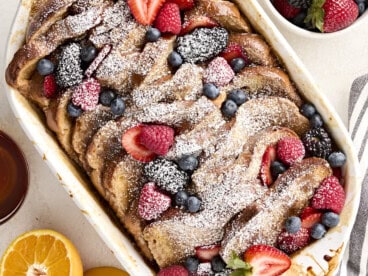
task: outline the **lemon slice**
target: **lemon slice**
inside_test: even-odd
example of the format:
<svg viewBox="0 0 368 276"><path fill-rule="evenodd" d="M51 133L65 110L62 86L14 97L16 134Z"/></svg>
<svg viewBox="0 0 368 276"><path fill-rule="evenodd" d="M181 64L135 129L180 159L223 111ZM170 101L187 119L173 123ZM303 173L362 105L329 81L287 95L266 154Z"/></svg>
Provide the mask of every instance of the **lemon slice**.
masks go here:
<svg viewBox="0 0 368 276"><path fill-rule="evenodd" d="M41 276L45 275L60 276L83 276L83 266L79 255L73 244L64 236L52 230L35 230L33 231L27 232L15 239L6 250L0 264L0 276Z"/></svg>
<svg viewBox="0 0 368 276"><path fill-rule="evenodd" d="M128 276L130 275L126 272L116 268L110 267L97 267L99 268L94 268L89 270L85 272L84 276Z"/></svg>

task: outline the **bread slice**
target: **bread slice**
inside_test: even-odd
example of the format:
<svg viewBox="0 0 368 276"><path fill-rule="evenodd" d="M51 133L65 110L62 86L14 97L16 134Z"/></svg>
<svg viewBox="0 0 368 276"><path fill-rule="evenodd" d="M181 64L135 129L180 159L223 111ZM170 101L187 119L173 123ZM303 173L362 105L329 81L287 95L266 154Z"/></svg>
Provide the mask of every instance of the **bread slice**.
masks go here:
<svg viewBox="0 0 368 276"><path fill-rule="evenodd" d="M240 73L236 75L230 84L222 88L221 91L227 93L235 89L243 89L248 92L251 97L263 97L270 96L283 97L288 99L294 102L297 106L301 106L302 102L301 98L297 93L287 74L279 68L273 68L262 66L257 66L255 67L247 67L243 69Z"/></svg>
<svg viewBox="0 0 368 276"><path fill-rule="evenodd" d="M276 57L273 53L271 48L260 35L251 33L230 33L228 43L232 43L231 42L239 44L242 48L251 62L257 65L274 67L279 65L278 64Z"/></svg>
<svg viewBox="0 0 368 276"><path fill-rule="evenodd" d="M289 216L297 214L306 206L313 195L315 190L325 178L331 175L332 171L326 160L318 158L307 158L296 164L279 177L269 192L269 196L262 200L258 205L258 212L250 219L245 211L231 222L225 234L223 239L220 253L225 261L229 261L232 253L240 254L253 244L264 244L276 246L277 238L283 229L284 223Z"/></svg>
<svg viewBox="0 0 368 276"><path fill-rule="evenodd" d="M205 15L213 19L219 23L219 25L225 28L229 31L236 32L251 32L251 27L249 23L241 14L237 6L229 1L217 0L198 0L195 7L191 10L185 13L185 21L189 20L193 17L199 15Z"/></svg>
<svg viewBox="0 0 368 276"><path fill-rule="evenodd" d="M95 110L91 111L85 111L81 116L77 118L74 128L72 138L72 143L73 147L79 158L84 168L88 171L90 171L87 160L85 159L85 155L87 148L90 143L93 136L101 127L114 118L114 116L109 107L98 105Z"/></svg>

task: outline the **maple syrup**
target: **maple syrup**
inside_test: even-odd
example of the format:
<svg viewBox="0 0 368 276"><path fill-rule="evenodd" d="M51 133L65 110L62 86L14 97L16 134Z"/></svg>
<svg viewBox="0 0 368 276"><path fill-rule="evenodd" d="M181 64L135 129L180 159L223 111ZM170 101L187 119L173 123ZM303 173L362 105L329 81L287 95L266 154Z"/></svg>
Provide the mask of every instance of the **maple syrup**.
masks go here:
<svg viewBox="0 0 368 276"><path fill-rule="evenodd" d="M27 163L20 149L12 139L0 130L0 224L3 223L16 213L23 202L27 192L29 179L28 174L28 168Z"/></svg>

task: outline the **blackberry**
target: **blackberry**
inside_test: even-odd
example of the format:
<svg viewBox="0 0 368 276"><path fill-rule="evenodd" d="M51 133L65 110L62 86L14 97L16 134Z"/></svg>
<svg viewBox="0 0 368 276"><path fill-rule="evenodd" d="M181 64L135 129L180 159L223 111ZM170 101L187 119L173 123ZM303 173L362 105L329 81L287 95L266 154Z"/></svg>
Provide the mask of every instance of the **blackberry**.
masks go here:
<svg viewBox="0 0 368 276"><path fill-rule="evenodd" d="M225 28L216 27L211 29L207 28L199 28L195 29L192 33L188 34L177 39L177 51L183 58L185 62L193 63L204 62L216 56L220 53L226 48L228 40L228 33Z"/></svg>
<svg viewBox="0 0 368 276"><path fill-rule="evenodd" d="M64 47L60 55L59 62L56 72L56 81L59 87L65 88L77 85L81 83L83 79L83 71L81 67L81 56L80 58L81 50L81 46L76 43L71 43L65 47Z"/></svg>
<svg viewBox="0 0 368 276"><path fill-rule="evenodd" d="M160 188L172 194L174 194L183 189L187 184L189 180L189 177L187 173L179 169L178 165L171 161L164 159L157 159L145 165L144 169L144 173L147 178L151 181L155 182Z"/></svg>
<svg viewBox="0 0 368 276"><path fill-rule="evenodd" d="M327 132L322 128L314 128L310 130L304 135L304 136L302 140L308 153L312 156L320 157L323 158L327 158L331 153L332 149L331 140Z"/></svg>
<svg viewBox="0 0 368 276"><path fill-rule="evenodd" d="M312 0L287 0L289 4L297 8L305 8L305 9L310 7L311 5Z"/></svg>

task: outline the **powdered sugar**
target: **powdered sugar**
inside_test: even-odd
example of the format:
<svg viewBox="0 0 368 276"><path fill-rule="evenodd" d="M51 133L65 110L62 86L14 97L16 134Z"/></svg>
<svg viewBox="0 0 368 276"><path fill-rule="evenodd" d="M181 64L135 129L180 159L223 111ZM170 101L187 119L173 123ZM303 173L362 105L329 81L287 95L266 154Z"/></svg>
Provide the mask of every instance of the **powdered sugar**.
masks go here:
<svg viewBox="0 0 368 276"><path fill-rule="evenodd" d="M80 59L81 46L76 43L72 43L63 48L59 58L59 63L57 67L56 74L56 79L57 83L61 88L65 88L80 84L83 78L83 71L81 67L81 57Z"/></svg>
<svg viewBox="0 0 368 276"><path fill-rule="evenodd" d="M91 78L86 80L81 84L75 88L72 97L73 104L77 106L81 106L82 109L86 111L93 110L97 105L99 100L100 86L100 85L95 79Z"/></svg>
<svg viewBox="0 0 368 276"><path fill-rule="evenodd" d="M212 83L219 87L227 85L234 78L235 74L231 67L230 66L225 59L221 57L217 57L210 62L205 72L204 79L205 83Z"/></svg>

